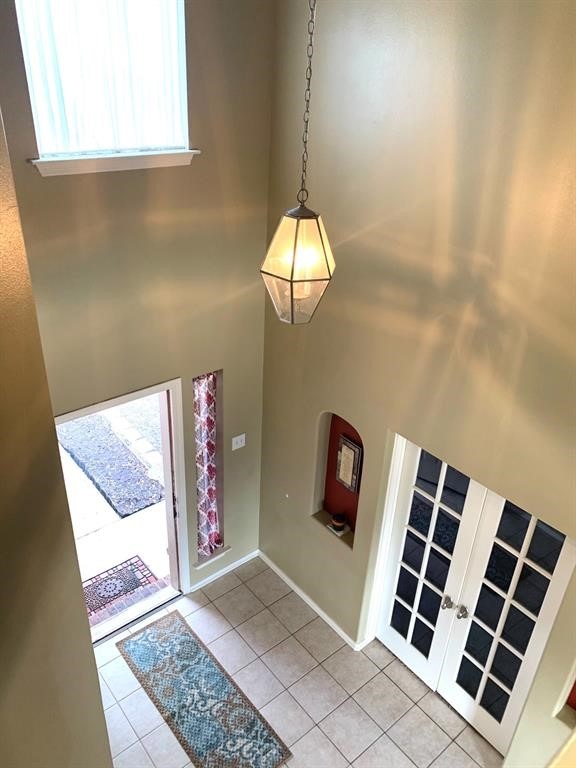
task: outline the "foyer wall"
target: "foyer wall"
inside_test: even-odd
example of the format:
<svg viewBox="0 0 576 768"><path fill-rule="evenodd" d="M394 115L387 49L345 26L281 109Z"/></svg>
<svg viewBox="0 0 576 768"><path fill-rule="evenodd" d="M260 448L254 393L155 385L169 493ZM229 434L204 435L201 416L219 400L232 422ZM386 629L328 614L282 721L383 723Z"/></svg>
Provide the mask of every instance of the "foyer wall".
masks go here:
<svg viewBox="0 0 576 768"><path fill-rule="evenodd" d="M310 207L321 211L337 262L334 278L310 327L280 325L268 303L266 315L261 548L352 637L362 641L390 452L389 430L403 435L569 535L576 536L573 470L575 357L574 230L570 185L574 164L574 5L564 1L481 2L318 0L309 154ZM278 1L277 78L274 90L269 233L283 209L291 205L298 185L307 4L300 0ZM362 434L365 457L354 549L347 553L311 518L317 418L324 410L340 414Z"/></svg>
<svg viewBox="0 0 576 768"><path fill-rule="evenodd" d="M391 433L398 432L574 538L576 534L574 463L576 358L574 285L576 244L572 184L575 162L575 54L571 33L576 21L573 2L394 0L318 1L309 152L310 207L322 213L337 264L334 278L310 327L280 325L268 303L266 313L262 487L260 528L261 548L354 639L364 639L391 449ZM273 112L269 233L282 210L292 205L298 182L307 7L303 0L279 0L275 98ZM347 550L311 519L317 418L324 410L338 413L361 432L366 456L353 551ZM533 768L542 768L566 736L551 711L574 665L572 588L561 609L560 624L537 675L508 765L526 765L526 755L534 755Z"/></svg>
<svg viewBox="0 0 576 768"><path fill-rule="evenodd" d="M175 378L183 380L185 449L191 559L195 562L195 487L192 378L207 371L223 369L223 412L225 544L232 548L214 563L190 574L194 583L257 548L260 475L264 294L257 269L265 251L270 99L270 63L273 40L273 6L266 0L187 0L186 9L190 144L203 150L189 167L44 178L26 161L37 154L33 126L13 2L0 3L0 64L7 136L35 296L54 412L60 414ZM243 432L248 436L245 449L231 453L231 436Z"/></svg>
<svg viewBox="0 0 576 768"><path fill-rule="evenodd" d="M112 766L96 670L59 457L38 328L2 122L0 117L0 430L0 574L1 660L0 695L0 765L10 768L105 768Z"/></svg>

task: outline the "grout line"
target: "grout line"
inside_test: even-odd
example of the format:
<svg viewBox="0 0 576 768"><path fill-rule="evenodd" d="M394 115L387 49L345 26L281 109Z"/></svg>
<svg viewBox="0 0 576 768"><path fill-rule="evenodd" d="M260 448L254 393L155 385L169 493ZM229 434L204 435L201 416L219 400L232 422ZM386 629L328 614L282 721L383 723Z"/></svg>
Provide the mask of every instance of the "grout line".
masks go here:
<svg viewBox="0 0 576 768"><path fill-rule="evenodd" d="M285 688L288 691L290 687L301 680L320 665L316 662L315 666L303 674L299 676L296 680L292 681L288 686L281 680L273 670L267 663L263 657L269 651L267 651L259 657L262 662L266 667L279 681ZM287 640L288 638L284 638Z"/></svg>
<svg viewBox="0 0 576 768"><path fill-rule="evenodd" d="M152 756L146 748L146 747L143 742L143 736L141 740L140 738L139 741L145 754L147 755L150 760L151 764L156 767L156 764L153 759ZM154 731L150 731L151 734ZM146 734L146 736L148 735L150 734Z"/></svg>
<svg viewBox="0 0 576 768"><path fill-rule="evenodd" d="M320 731L328 740L332 744L339 754L341 754L345 761L346 761L347 765L351 765L352 763L343 753L339 748L332 740L328 734L324 732L324 730L320 727L320 723L317 723L317 726ZM334 710L326 716L321 722L322 722L328 717L336 710ZM356 757L354 760L358 759Z"/></svg>
<svg viewBox="0 0 576 768"><path fill-rule="evenodd" d="M373 719L369 713L364 710L360 703L355 700L351 694L350 694L346 700L339 704L337 708L324 717L318 724L320 728L322 723L326 721L334 712L349 701L351 701L358 706L366 717L374 723L381 732L371 743L369 746L352 760L357 760L363 752L370 748L385 732L383 728ZM332 740L329 735L322 730L322 731L338 750L337 745ZM348 761L352 763L353 761Z"/></svg>
<svg viewBox="0 0 576 768"><path fill-rule="evenodd" d="M456 740L470 724L466 723L456 738L453 738L429 715L418 705L429 692L436 693L430 690L415 703L409 696L411 705L407 711L389 725L388 729L383 729L365 709L354 697L361 689L375 678L379 673L383 673L388 681L394 685L402 692L400 686L390 677L386 674L385 669L396 661L398 657L394 656L387 664L382 667L371 659L365 652L364 655L375 667L377 671L357 689L353 693L349 693L329 670L324 667L324 663L341 651L346 645L341 646L320 662L310 653L316 665L286 686L267 663L263 657L269 652L288 639L293 638L297 642L309 653L308 649L304 646L296 636L297 632L310 624L318 618L323 619L315 610L313 617L303 625L293 632L271 610L272 606L292 593L298 594L295 590L291 590L268 605L264 604L260 597L244 582L240 580L243 585L263 603L264 607L257 613L245 621L237 625L231 625L231 628L214 638L207 644L203 639L202 642L209 648L212 643L233 631L236 631L238 635L248 646L257 658L244 664L233 673L228 673L232 679L237 674L258 659L266 668L278 681L282 687L282 690L260 708L256 708L260 715L265 718L262 712L264 708L276 700L281 694L287 693L312 721L312 726L295 741L290 747L291 748L316 728L323 734L337 751L344 759L349 766L351 763L332 740L328 734L322 729L321 724L335 712L341 706L351 700L360 707L364 715L368 717L392 742L410 761L411 759L389 734L389 732L398 722L416 707L422 712L450 738L450 742L442 752L433 759L435 760L454 743L464 751L477 766L478 764L462 745L457 744ZM319 721L317 723L313 718L291 693L290 688L307 676L311 672L321 667L329 676L346 694L346 698L336 707ZM241 633L237 631L239 627L248 622L265 611L267 609L279 623L290 634L260 654ZM206 595L208 602L204 607L211 606L228 621L227 617L222 612L215 604L215 600L217 600L239 586L240 585L236 585L213 600ZM140 686L134 691L132 691L121 699L117 699L103 677L102 679L110 691L115 703L119 706L121 711L127 716L120 703L139 689L145 690ZM148 613L149 617L156 612L159 616L168 612L167 603ZM364 750L353 759L357 760L375 744L381 738L381 734ZM150 731L144 738L157 730L167 723L163 719L163 723ZM138 736L138 741L153 763L152 758L145 748L142 740ZM116 659L111 659L110 661L98 668L99 672L107 664ZM170 602L174 602L181 597L177 596ZM193 611L188 615L191 616L197 611ZM135 730L129 720L128 721L133 730ZM130 745L127 749L131 748L134 745Z"/></svg>
<svg viewBox="0 0 576 768"><path fill-rule="evenodd" d="M468 754L460 745L456 743L455 739L453 739L440 754L435 760L439 758L442 755L454 744L465 752L466 755L472 759L473 763L480 768L479 764L469 755Z"/></svg>
<svg viewBox="0 0 576 768"><path fill-rule="evenodd" d="M466 727L470 727L470 728L474 733L476 735L484 741L485 741L488 746L495 751L502 759L502 764L505 758L505 757L500 754L490 743L486 741L482 735L477 731L476 731L470 723L466 723ZM456 742L459 747L476 763L477 762L470 753L466 750L465 746ZM460 736L463 733L465 729L458 735Z"/></svg>
<svg viewBox="0 0 576 768"><path fill-rule="evenodd" d="M145 689L139 684L138 688L132 691L128 694L119 699L115 699L117 704L118 703L121 707L121 701L122 702L134 693L141 689L146 693ZM122 706L122 710L123 712L123 710Z"/></svg>
<svg viewBox="0 0 576 768"><path fill-rule="evenodd" d="M405 755L407 759L415 765L414 761L412 759L405 751L395 740L388 732L403 718L398 718L385 732L388 737L393 744L401 751L403 755ZM408 714L413 708L417 706L415 703L402 717Z"/></svg>
<svg viewBox="0 0 576 768"><path fill-rule="evenodd" d="M361 711L378 727L382 734L384 734L384 729L382 729L365 710L360 703L355 701L353 698L353 694L350 694L330 672L323 666L324 662L333 656L345 647L350 647L344 644L327 657L323 661L319 662L313 655L312 658L317 662L315 667L314 667L291 683L288 687L285 687L283 691L273 698L268 704L275 700L280 695L285 692L289 694L290 696L296 703L306 714L311 720L313 724L311 728L302 735L295 743L312 731L316 726L319 730L328 740L337 751L345 759L347 764L351 764L350 762L330 737L327 733L325 733L321 726L322 721L323 722L334 713L337 709L350 700L352 700L356 705L360 707ZM310 714L291 693L290 688L300 681L311 672L321 667L329 676L346 694L346 698L341 702L337 706L323 718L320 721L316 722L315 721ZM300 627L299 629L295 631L290 633L289 637L293 637L305 650L307 650L298 639L295 635L304 627ZM313 618L303 626L306 626L314 621L318 618L321 619L319 615L314 612L317 615ZM370 679L370 680L382 671L375 663L374 665L377 671ZM260 656L260 659L270 671L273 675L274 674L273 670L267 665L265 660ZM357 690L358 690L366 684L369 680L360 686ZM377 740L376 738L372 743L367 749ZM283 686L285 684L281 681L280 681ZM356 760L360 755L353 759ZM380 739L380 736L376 737ZM270 604L273 605L274 603Z"/></svg>
<svg viewBox="0 0 576 768"><path fill-rule="evenodd" d="M449 732L438 722L428 713L420 706L420 702L429 694L425 694L416 704L420 710L450 738L453 742L462 733L468 723L463 719L464 725L460 732L453 738ZM456 712L450 706L437 692L430 689L431 693L436 696L459 717L462 719L460 715Z"/></svg>
<svg viewBox="0 0 576 768"><path fill-rule="evenodd" d="M258 657L262 656L270 650L271 650L293 635L290 634L274 644L261 653L254 648L248 640L239 631L238 633L245 641L257 655ZM270 610L266 607L261 611L260 611L252 617L244 622L237 627L239 627L246 623L247 623L257 616L258 616L266 610ZM284 629L288 630L279 622ZM272 615L275 619L274 614Z"/></svg>

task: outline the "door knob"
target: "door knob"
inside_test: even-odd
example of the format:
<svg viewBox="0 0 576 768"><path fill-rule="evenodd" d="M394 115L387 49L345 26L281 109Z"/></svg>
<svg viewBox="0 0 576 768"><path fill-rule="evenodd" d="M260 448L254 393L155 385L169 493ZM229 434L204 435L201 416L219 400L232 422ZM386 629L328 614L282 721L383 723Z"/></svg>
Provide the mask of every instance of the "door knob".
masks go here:
<svg viewBox="0 0 576 768"><path fill-rule="evenodd" d="M443 598L441 605L441 609L445 610L446 609L450 609L454 607L454 603L449 595L444 595Z"/></svg>
<svg viewBox="0 0 576 768"><path fill-rule="evenodd" d="M468 618L469 615L468 610L465 605L460 605L457 610L456 617L458 619L463 619Z"/></svg>

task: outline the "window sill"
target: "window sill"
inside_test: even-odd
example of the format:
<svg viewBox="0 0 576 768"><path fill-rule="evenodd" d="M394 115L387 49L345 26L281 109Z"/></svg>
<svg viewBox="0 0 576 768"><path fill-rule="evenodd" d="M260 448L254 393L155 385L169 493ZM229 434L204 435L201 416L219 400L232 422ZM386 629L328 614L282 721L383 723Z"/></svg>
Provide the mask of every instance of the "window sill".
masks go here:
<svg viewBox="0 0 576 768"><path fill-rule="evenodd" d="M202 152L197 149L177 150L146 152L131 154L120 154L85 156L80 157L76 156L34 159L30 161L43 177L80 174L165 167L189 165L194 157Z"/></svg>
<svg viewBox="0 0 576 768"><path fill-rule="evenodd" d="M232 548L229 546L225 546L215 551L211 556L204 559L198 561L191 566L196 570L199 570L211 564L216 560L224 556Z"/></svg>

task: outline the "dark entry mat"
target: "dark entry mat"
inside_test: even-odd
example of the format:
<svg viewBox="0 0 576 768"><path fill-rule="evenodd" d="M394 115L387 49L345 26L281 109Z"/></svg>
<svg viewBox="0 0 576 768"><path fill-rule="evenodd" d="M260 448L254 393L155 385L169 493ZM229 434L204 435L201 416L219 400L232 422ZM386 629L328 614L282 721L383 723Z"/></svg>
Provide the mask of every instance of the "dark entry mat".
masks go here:
<svg viewBox="0 0 576 768"><path fill-rule="evenodd" d="M100 415L96 414L83 417L58 425L57 432L59 442L88 477L120 517L125 517L161 501L164 497L164 491L160 483L148 476L145 466L128 448L112 430L107 420Z"/></svg>
<svg viewBox="0 0 576 768"><path fill-rule="evenodd" d="M83 582L85 601L89 616L115 600L140 588L156 582L157 578L137 555L127 560L94 577Z"/></svg>

